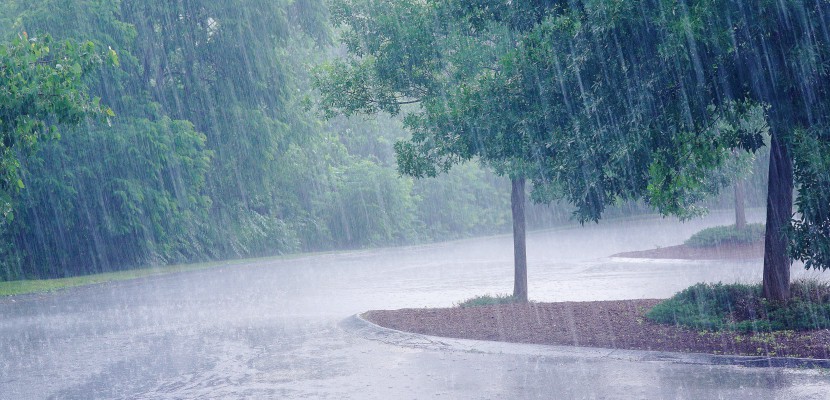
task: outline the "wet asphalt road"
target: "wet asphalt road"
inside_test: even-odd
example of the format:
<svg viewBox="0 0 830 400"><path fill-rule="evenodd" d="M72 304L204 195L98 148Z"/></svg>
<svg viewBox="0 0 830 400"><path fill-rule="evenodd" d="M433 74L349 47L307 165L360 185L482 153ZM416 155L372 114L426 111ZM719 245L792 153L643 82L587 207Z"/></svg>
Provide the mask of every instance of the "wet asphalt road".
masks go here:
<svg viewBox="0 0 830 400"><path fill-rule="evenodd" d="M436 351L367 340L337 326L344 318L367 309L444 306L481 293L504 293L512 290L512 242L509 235L422 246L315 255L288 260L256 261L207 270L75 289L44 295L31 295L0 299L0 399L88 399L101 398L152 399L315 398L392 399L609 398L826 398L830 392L829 372L693 365L526 354L498 354ZM730 214L717 214L685 224L657 218L625 221L531 233L528 241L530 297L539 301L598 300L665 297L697 281L760 281L760 262L696 262L627 260L608 258L613 253L677 244L704 226L729 222ZM817 275L794 268L795 275Z"/></svg>

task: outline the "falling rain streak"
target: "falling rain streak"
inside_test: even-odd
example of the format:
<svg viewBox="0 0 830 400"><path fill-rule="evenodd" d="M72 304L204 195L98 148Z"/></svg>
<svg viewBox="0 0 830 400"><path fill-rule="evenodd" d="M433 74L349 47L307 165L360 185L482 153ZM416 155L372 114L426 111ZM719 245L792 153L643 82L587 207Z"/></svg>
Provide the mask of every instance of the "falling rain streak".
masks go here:
<svg viewBox="0 0 830 400"><path fill-rule="evenodd" d="M490 294L526 306L529 301L587 301L663 299L699 282L757 284L757 297L738 304L753 315L767 305L790 305L795 316L775 326L775 309L763 309L764 332L830 329L830 289L826 284L830 259L830 3L823 1L646 0L642 1L199 0L4 0L0 6L0 293L37 292L78 279L96 282L167 271L201 270L45 293L0 297L0 398L422 398L445 394L449 398L716 397L818 397L828 389L825 377L802 371L646 363L513 353L443 352L427 346L365 341L338 326L344 317L372 309L448 307L463 299ZM735 329L733 302L724 321L709 319L702 294L695 300L695 320L682 329ZM578 317L569 316L562 325L576 326ZM811 295L821 304L800 306Z"/></svg>

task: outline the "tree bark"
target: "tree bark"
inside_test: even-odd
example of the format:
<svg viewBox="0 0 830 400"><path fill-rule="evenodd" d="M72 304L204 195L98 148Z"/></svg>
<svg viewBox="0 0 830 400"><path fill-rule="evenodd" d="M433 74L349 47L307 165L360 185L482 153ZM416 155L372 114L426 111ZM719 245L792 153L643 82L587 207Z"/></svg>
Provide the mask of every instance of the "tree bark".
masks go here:
<svg viewBox="0 0 830 400"><path fill-rule="evenodd" d="M746 224L745 205L745 194L743 180L738 179L734 182L735 206L735 213L736 229L740 230L745 228Z"/></svg>
<svg viewBox="0 0 830 400"><path fill-rule="evenodd" d="M527 271L526 248L526 230L525 207L525 178L515 178L511 180L512 186L511 202L513 226L514 252L514 285L513 296L517 301L524 302L528 302Z"/></svg>
<svg viewBox="0 0 830 400"><path fill-rule="evenodd" d="M780 138L780 132L773 131L772 135L768 185L767 208L764 257L763 282L763 292L765 299L777 301L787 301L790 296L790 273L791 261L787 253L787 241L786 230L789 225L792 215L793 195L793 165L787 148Z"/></svg>

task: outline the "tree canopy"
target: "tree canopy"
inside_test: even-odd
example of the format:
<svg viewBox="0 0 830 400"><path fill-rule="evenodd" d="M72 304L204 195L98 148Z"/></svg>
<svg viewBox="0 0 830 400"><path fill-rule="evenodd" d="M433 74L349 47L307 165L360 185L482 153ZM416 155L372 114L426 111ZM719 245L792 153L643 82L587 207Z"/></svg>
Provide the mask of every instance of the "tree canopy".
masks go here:
<svg viewBox="0 0 830 400"><path fill-rule="evenodd" d="M771 165L767 247L770 297L785 298L790 255L817 269L830 263L827 185L827 114L828 6L819 0L760 1L756 7L725 0L619 2L615 1L434 1L340 0L327 7L321 0L202 2L198 1L48 0L39 2L7 1L0 5L2 168L0 179L0 279L68 275L141 265L446 238L507 228L506 193L487 201L502 183L474 164L519 181L532 180L532 197L541 202L566 200L580 222L596 221L621 202L642 200L662 213L690 217L700 213L699 202L728 181L731 161L757 150L769 135ZM478 161L434 182L397 176L393 169L413 177L437 176L470 160ZM307 106L319 101L330 118L323 120ZM371 122L354 115L368 113L393 115ZM793 214L792 188L798 191Z"/></svg>
<svg viewBox="0 0 830 400"><path fill-rule="evenodd" d="M475 166L433 182L418 182L396 175L392 144L405 134L396 119L365 121L359 118L323 120L307 109L311 102L309 69L338 51L329 44L333 34L326 5L320 0L203 2L199 1L49 0L34 2L5 1L0 3L0 43L8 49L19 45L14 41L41 46L47 34L53 38L47 55L34 65L43 71L65 53L67 40L81 54L93 45L99 59L106 60L115 51L119 64L78 61L83 73L75 75L74 63L60 62L64 70L52 72L56 83L68 85L62 95L71 101L88 99L89 105L62 111L75 116L103 104L113 109L115 116L99 112L101 123L83 117L60 120L44 113L43 127L33 132L38 143L25 152L18 142L3 161L14 168L17 175L3 173L4 213L15 217L0 224L0 278L57 277L158 264L425 241L496 232L508 226L502 206L507 195L491 195L492 188L504 183ZM41 78L34 72L24 76L7 75L28 86ZM460 193L446 189L462 179L475 183ZM434 210L433 201L449 204L447 210ZM5 73L18 66L4 57ZM22 102L4 102L3 107L28 107Z"/></svg>
<svg viewBox="0 0 830 400"><path fill-rule="evenodd" d="M79 124L87 118L99 115L113 115L110 109L100 104L100 98L90 98L82 81L84 73L102 60L91 42L77 44L70 41L63 43L53 43L50 36L31 37L24 31L7 44L0 44L0 117L0 214L8 220L13 218L12 202L11 197L25 186L20 174L21 156L36 151L40 143L59 137L58 125L63 124ZM112 61L118 61L111 52Z"/></svg>
<svg viewBox="0 0 830 400"><path fill-rule="evenodd" d="M736 152L755 152L763 145L766 132L772 134L765 267L765 294L774 299L787 299L791 253L809 266L826 268L829 217L816 171L826 160L822 143L828 113L827 56L828 3L820 1L763 1L751 7L739 2L706 0L679 2L656 0L641 2L592 1L578 2L393 2L364 0L342 2L336 20L346 34L347 59L329 66L319 86L338 97L323 97L327 109L342 112L400 112L407 103L420 103L406 118L412 139L396 144L400 170L418 176L432 176L474 156L493 166L512 165L534 181L536 199L545 201L558 194L574 204L580 221L599 220L606 207L622 200L642 198L662 212L687 217L697 213L696 204L713 189L711 175L725 165ZM792 221L793 171L799 191L799 215ZM399 24L390 17L404 14L412 24Z"/></svg>

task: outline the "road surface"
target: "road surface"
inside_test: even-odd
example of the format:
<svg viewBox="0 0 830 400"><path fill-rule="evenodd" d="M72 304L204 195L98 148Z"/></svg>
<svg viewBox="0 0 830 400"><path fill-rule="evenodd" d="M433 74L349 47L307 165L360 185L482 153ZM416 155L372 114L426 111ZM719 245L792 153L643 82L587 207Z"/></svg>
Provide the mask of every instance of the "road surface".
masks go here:
<svg viewBox="0 0 830 400"><path fill-rule="evenodd" d="M624 361L548 355L450 352L407 347L367 340L339 327L339 321L367 309L446 306L478 294L508 292L512 287L512 240L508 235L420 246L313 255L293 259L250 262L201 271L72 289L49 294L0 298L0 399L136 399L198 399L269 398L350 399L698 398L824 398L830 391L830 376L827 372ZM627 260L608 258L613 253L678 244L701 227L728 222L731 215L723 213L684 224L661 218L634 219L530 233L528 240L530 298L539 301L599 300L666 297L696 281L760 281L761 262L710 262ZM815 275L795 268L795 275Z"/></svg>

